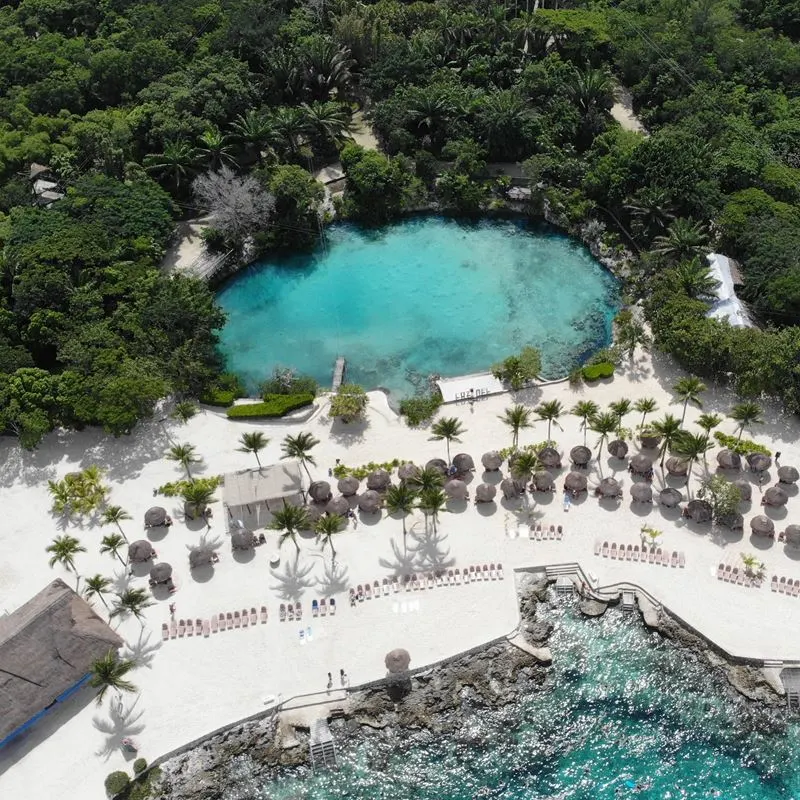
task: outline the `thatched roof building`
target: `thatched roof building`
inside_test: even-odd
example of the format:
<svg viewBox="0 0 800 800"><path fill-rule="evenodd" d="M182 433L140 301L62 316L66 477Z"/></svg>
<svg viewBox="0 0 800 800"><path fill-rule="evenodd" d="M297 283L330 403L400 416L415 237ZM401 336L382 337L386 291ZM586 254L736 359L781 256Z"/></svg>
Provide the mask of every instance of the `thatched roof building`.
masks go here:
<svg viewBox="0 0 800 800"><path fill-rule="evenodd" d="M321 503L327 503L332 497L331 485L326 481L313 481L308 490L308 494L314 502Z"/></svg>
<svg viewBox="0 0 800 800"><path fill-rule="evenodd" d="M687 475L688 469L688 462L687 460L674 456L667 459L666 464L666 468L670 475L677 477L683 477Z"/></svg>
<svg viewBox="0 0 800 800"><path fill-rule="evenodd" d="M764 493L762 501L764 505L779 507L786 505L788 501L788 495L784 490L777 486L774 486L767 489Z"/></svg>
<svg viewBox="0 0 800 800"><path fill-rule="evenodd" d="M652 503L653 497L653 493L651 485L648 483L641 482L632 484L630 491L631 496L635 502L644 503Z"/></svg>
<svg viewBox="0 0 800 800"><path fill-rule="evenodd" d="M474 461L470 455L465 453L458 453L453 457L452 462L454 466L459 474L464 474L475 469Z"/></svg>
<svg viewBox="0 0 800 800"><path fill-rule="evenodd" d="M435 458L427 461L425 468L429 470L433 470L438 472L442 475L446 475L448 471L448 466L445 460L440 458Z"/></svg>
<svg viewBox="0 0 800 800"><path fill-rule="evenodd" d="M740 470L742 462L740 455L728 449L722 449L717 455L717 463L721 469L732 470Z"/></svg>
<svg viewBox="0 0 800 800"><path fill-rule="evenodd" d="M503 493L505 499L514 499L523 495L525 490L524 485L519 481L508 478L504 478L500 484L500 488Z"/></svg>
<svg viewBox="0 0 800 800"><path fill-rule="evenodd" d="M734 511L733 513L719 516L717 519L717 523L721 526L726 527L734 531L743 530L744 524L744 519L742 514Z"/></svg>
<svg viewBox="0 0 800 800"><path fill-rule="evenodd" d="M784 533L784 537L787 544L795 546L800 545L800 525L791 524L786 527Z"/></svg>
<svg viewBox="0 0 800 800"><path fill-rule="evenodd" d="M608 446L608 451L616 458L621 460L627 456L628 450L628 446L626 442L620 439L611 442Z"/></svg>
<svg viewBox="0 0 800 800"><path fill-rule="evenodd" d="M668 487L660 491L659 498L660 505L670 508L676 508L683 499L681 492L674 488Z"/></svg>
<svg viewBox="0 0 800 800"><path fill-rule="evenodd" d="M796 468L792 466L787 465L785 466L781 466L778 470L778 474L779 482L785 484L795 484L800 478L800 474Z"/></svg>
<svg viewBox="0 0 800 800"><path fill-rule="evenodd" d="M130 563L143 563L151 559L155 553L153 546L148 540L137 540L130 544L128 548L128 559Z"/></svg>
<svg viewBox="0 0 800 800"><path fill-rule="evenodd" d="M587 479L585 475L573 471L566 476L564 484L565 489L574 493L579 493L587 490Z"/></svg>
<svg viewBox="0 0 800 800"><path fill-rule="evenodd" d="M189 553L189 559L190 569L195 569L212 563L214 558L214 552L212 548L199 546L193 548Z"/></svg>
<svg viewBox="0 0 800 800"><path fill-rule="evenodd" d="M232 550L249 550L254 547L253 534L251 531L244 529L234 531L231 535L231 544Z"/></svg>
<svg viewBox="0 0 800 800"><path fill-rule="evenodd" d="M536 491L543 492L554 491L555 485L554 477L548 470L541 470L534 473L532 480L533 485Z"/></svg>
<svg viewBox="0 0 800 800"><path fill-rule="evenodd" d="M376 512L380 509L382 502L382 497L376 490L368 490L358 497L358 506L361 511L367 513L372 513Z"/></svg>
<svg viewBox="0 0 800 800"><path fill-rule="evenodd" d="M346 476L338 481L337 487L340 493L345 497L350 497L356 495L360 486L360 481L356 478L352 476Z"/></svg>
<svg viewBox="0 0 800 800"><path fill-rule="evenodd" d="M144 524L145 528L161 527L165 525L168 517L167 511L162 507L152 507L144 514Z"/></svg>
<svg viewBox="0 0 800 800"><path fill-rule="evenodd" d="M391 476L386 470L380 469L372 472L367 478L367 489L382 492L386 491L391 484Z"/></svg>
<svg viewBox="0 0 800 800"><path fill-rule="evenodd" d="M552 469L561 467L561 455L555 448L549 447L545 447L538 453L538 457L541 463L547 468Z"/></svg>
<svg viewBox="0 0 800 800"><path fill-rule="evenodd" d="M343 496L339 496L329 501L325 509L330 514L334 514L345 517L350 509L349 501Z"/></svg>
<svg viewBox="0 0 800 800"><path fill-rule="evenodd" d="M172 573L172 566L164 561L153 566L150 570L150 582L153 584L159 584L166 583L171 579Z"/></svg>
<svg viewBox="0 0 800 800"><path fill-rule="evenodd" d="M411 657L409 653L404 649L395 649L388 653L385 658L385 666L390 673L404 672L409 669Z"/></svg>
<svg viewBox="0 0 800 800"><path fill-rule="evenodd" d="M751 501L752 495L752 484L742 478L738 480L734 481L734 485L739 489L742 503Z"/></svg>
<svg viewBox="0 0 800 800"><path fill-rule="evenodd" d="M481 483L475 488L475 503L486 503L493 502L497 492L497 487L491 484Z"/></svg>
<svg viewBox="0 0 800 800"><path fill-rule="evenodd" d="M585 467L590 462L592 453L588 447L581 445L572 448L570 452L570 458L574 465L578 467Z"/></svg>
<svg viewBox="0 0 800 800"><path fill-rule="evenodd" d="M751 470L755 472L760 472L769 469L772 463L771 457L761 453L751 453L746 456L746 460Z"/></svg>
<svg viewBox="0 0 800 800"><path fill-rule="evenodd" d="M692 499L687 505L685 511L685 515L698 523L706 523L711 521L713 510L711 504L704 500L700 499Z"/></svg>
<svg viewBox="0 0 800 800"><path fill-rule="evenodd" d="M64 701L88 676L93 662L121 646L123 641L94 611L91 606L61 580L55 580L17 610L0 618L0 746L32 724L40 714Z"/></svg>
<svg viewBox="0 0 800 800"><path fill-rule="evenodd" d="M483 454L481 458L481 463L486 471L498 471L503 461L502 456L496 451L490 451Z"/></svg>
<svg viewBox="0 0 800 800"><path fill-rule="evenodd" d="M456 479L452 479L445 483L444 490L449 499L454 499L463 500L467 499L469 495L467 485L463 481Z"/></svg>
<svg viewBox="0 0 800 800"><path fill-rule="evenodd" d="M642 475L651 471L653 467L653 463L652 459L641 453L637 453L630 461L630 466L633 473Z"/></svg>
<svg viewBox="0 0 800 800"><path fill-rule="evenodd" d="M757 515L751 519L751 523L750 524L752 532L757 535L768 536L772 535L774 532L774 523L770 518L763 515Z"/></svg>
<svg viewBox="0 0 800 800"><path fill-rule="evenodd" d="M398 471L398 477L401 482L404 483L414 479L421 471L419 467L411 462L407 462L399 466Z"/></svg>
<svg viewBox="0 0 800 800"><path fill-rule="evenodd" d="M622 495L622 488L617 480L612 477L606 477L601 481L597 487L596 492L604 497L618 497Z"/></svg>

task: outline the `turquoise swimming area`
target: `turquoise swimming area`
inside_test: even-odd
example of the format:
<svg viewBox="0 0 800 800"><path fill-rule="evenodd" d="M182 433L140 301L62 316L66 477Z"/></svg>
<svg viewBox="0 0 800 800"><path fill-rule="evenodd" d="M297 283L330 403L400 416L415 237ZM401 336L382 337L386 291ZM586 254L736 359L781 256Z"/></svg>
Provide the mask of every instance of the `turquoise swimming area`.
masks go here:
<svg viewBox="0 0 800 800"><path fill-rule="evenodd" d="M341 768L337 771L313 775L306 768L290 770L266 785L247 778L247 766L242 762L235 789L251 793L238 795L283 800L300 797L310 800L397 798L404 800L473 800L478 797L511 800L666 800L796 800L800 799L800 726L784 724L777 712L756 714L696 657L644 629L639 619L612 609L600 620L585 620L569 600L546 609L541 616L556 624L550 643L554 662L544 688L501 710L488 710L465 699L457 736L397 730L388 735L373 732L363 737L337 736Z"/></svg>
<svg viewBox="0 0 800 800"><path fill-rule="evenodd" d="M337 354L347 358L349 380L370 388L384 387L396 397L408 395L432 373L450 376L480 371L529 343L541 349L545 375L558 377L610 340L611 323L619 303L618 283L580 243L546 228L520 220L488 220L473 222L430 216L412 218L374 230L341 223L328 228L325 246L308 253L276 257L244 268L219 291L218 299L229 316L220 341L230 369L243 377L252 391L279 365L313 376L324 386L329 386Z"/></svg>

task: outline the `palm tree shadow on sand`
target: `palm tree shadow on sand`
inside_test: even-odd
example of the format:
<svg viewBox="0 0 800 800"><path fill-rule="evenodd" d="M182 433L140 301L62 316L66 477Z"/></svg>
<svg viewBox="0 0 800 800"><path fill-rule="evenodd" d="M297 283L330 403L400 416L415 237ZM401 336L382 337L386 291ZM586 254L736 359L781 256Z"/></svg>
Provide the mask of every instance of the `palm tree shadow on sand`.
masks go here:
<svg viewBox="0 0 800 800"><path fill-rule="evenodd" d="M409 552L413 552L415 558L414 560L418 569L429 569L438 570L454 566L455 559L450 556L450 548L443 545L448 537L438 530L434 530L433 526L429 526L421 532L413 532L409 534Z"/></svg>
<svg viewBox="0 0 800 800"><path fill-rule="evenodd" d="M108 719L98 716L93 716L93 726L99 731L106 736L104 744L95 754L107 760L112 754L123 747L123 739L129 738L139 734L144 730L145 724L138 723L145 710L135 710L141 695L137 695L132 704L127 708L121 697L112 697L109 704ZM131 756L136 755L132 751Z"/></svg>
<svg viewBox="0 0 800 800"><path fill-rule="evenodd" d="M299 559L295 558L286 562L283 574L274 569L269 570L272 577L276 579L277 583L271 587L282 599L291 600L299 599L306 589L312 588L317 582L314 578L309 577L314 569L315 564L300 565Z"/></svg>
<svg viewBox="0 0 800 800"><path fill-rule="evenodd" d="M350 585L347 568L337 563L336 564L326 563L324 569L322 578L318 578L316 582L322 595L332 595L344 592Z"/></svg>
<svg viewBox="0 0 800 800"><path fill-rule="evenodd" d="M380 558L379 561L380 566L391 571L398 576L408 575L415 571L416 551L403 546L403 542L393 538L391 544L393 558Z"/></svg>
<svg viewBox="0 0 800 800"><path fill-rule="evenodd" d="M152 668L152 663L154 655L163 646L161 641L150 644L151 633L145 634L144 629L142 629L136 642L132 643L126 642L123 651L123 658L134 661L138 667Z"/></svg>

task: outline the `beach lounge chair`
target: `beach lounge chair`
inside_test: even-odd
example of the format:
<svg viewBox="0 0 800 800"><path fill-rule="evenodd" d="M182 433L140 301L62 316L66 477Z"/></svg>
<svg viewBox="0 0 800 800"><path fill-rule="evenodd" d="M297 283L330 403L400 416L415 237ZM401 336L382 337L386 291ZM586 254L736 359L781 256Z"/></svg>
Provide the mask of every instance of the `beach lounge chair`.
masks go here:
<svg viewBox="0 0 800 800"><path fill-rule="evenodd" d="M777 592L778 588L778 580L777 575L773 575L771 581L771 591L773 592Z"/></svg>
<svg viewBox="0 0 800 800"><path fill-rule="evenodd" d="M312 616L313 617L317 617L319 614L319 604L317 600L313 598L311 606Z"/></svg>
<svg viewBox="0 0 800 800"><path fill-rule="evenodd" d="M162 623L162 641L166 641L169 637L169 627L167 623Z"/></svg>
<svg viewBox="0 0 800 800"><path fill-rule="evenodd" d="M676 568L678 564L678 553L677 551L673 551L671 557L670 563L671 567Z"/></svg>
<svg viewBox="0 0 800 800"><path fill-rule="evenodd" d="M392 582L393 588L395 593L398 593L400 588L400 583L399 585L398 577L396 575L392 577Z"/></svg>
<svg viewBox="0 0 800 800"><path fill-rule="evenodd" d="M617 558L617 547L616 543L612 543L611 545L610 552L610 556L613 560Z"/></svg>
<svg viewBox="0 0 800 800"><path fill-rule="evenodd" d="M226 628L230 631L233 627L233 616L231 612L227 612L226 615Z"/></svg>
<svg viewBox="0 0 800 800"><path fill-rule="evenodd" d="M495 580L496 578L495 567L494 563L490 563L489 570L490 579Z"/></svg>
<svg viewBox="0 0 800 800"><path fill-rule="evenodd" d="M255 607L251 607L250 612L250 625L253 626L257 624L258 619L258 615Z"/></svg>
<svg viewBox="0 0 800 800"><path fill-rule="evenodd" d="M785 588L785 592L787 595L791 595L793 590L793 580L791 579L787 579Z"/></svg>
<svg viewBox="0 0 800 800"><path fill-rule="evenodd" d="M351 607L355 606L355 605L357 601L355 590L351 587L349 590L349 598Z"/></svg>
<svg viewBox="0 0 800 800"><path fill-rule="evenodd" d="M599 556L601 551L601 543L598 541L596 541L594 547L594 554L595 556Z"/></svg>
<svg viewBox="0 0 800 800"><path fill-rule="evenodd" d="M379 598L381 594L380 583L376 580L374 580L373 585L373 593L375 598Z"/></svg>
<svg viewBox="0 0 800 800"><path fill-rule="evenodd" d="M501 563L497 563L497 576L499 580L503 580L504 578L503 568Z"/></svg>
<svg viewBox="0 0 800 800"><path fill-rule="evenodd" d="M367 600L370 600L372 597L372 592L371 587L368 582L364 587L364 593Z"/></svg>
<svg viewBox="0 0 800 800"><path fill-rule="evenodd" d="M542 537L542 535L541 526L537 526L535 530L532 534L532 538L536 541L541 541Z"/></svg>
<svg viewBox="0 0 800 800"><path fill-rule="evenodd" d="M470 577L469 568L465 567L463 571L463 582L466 584L470 582Z"/></svg>
<svg viewBox="0 0 800 800"><path fill-rule="evenodd" d="M460 569L456 568L454 572L454 576L456 585L460 585L461 583L461 576Z"/></svg>
<svg viewBox="0 0 800 800"><path fill-rule="evenodd" d="M633 554L633 546L632 544L628 544L626 549L625 556L626 560L628 561L632 560Z"/></svg>
<svg viewBox="0 0 800 800"><path fill-rule="evenodd" d="M724 580L728 582L735 582L736 574L739 570L734 569L732 565L726 565L725 568Z"/></svg>
<svg viewBox="0 0 800 800"><path fill-rule="evenodd" d="M357 587L357 590L356 595L359 602L363 601L364 599L364 591L363 587L360 583Z"/></svg>
<svg viewBox="0 0 800 800"><path fill-rule="evenodd" d="M786 578L782 576L779 581L778 588L779 593L785 593L786 585Z"/></svg>
<svg viewBox="0 0 800 800"><path fill-rule="evenodd" d="M447 577L447 585L454 585L455 583L454 574L453 570L448 570Z"/></svg>
<svg viewBox="0 0 800 800"><path fill-rule="evenodd" d="M295 605L295 618L298 622L302 619L302 615L303 611L301 602L298 601Z"/></svg>
<svg viewBox="0 0 800 800"><path fill-rule="evenodd" d="M634 562L638 562L640 557L640 549L639 545L634 545L633 550L632 559Z"/></svg>
<svg viewBox="0 0 800 800"><path fill-rule="evenodd" d="M476 579L475 571L474 566L470 566L468 569L469 581L473 583Z"/></svg>
<svg viewBox="0 0 800 800"><path fill-rule="evenodd" d="M686 564L686 559L685 552L683 551L679 551L678 558L678 564L680 568L685 568Z"/></svg>
<svg viewBox="0 0 800 800"><path fill-rule="evenodd" d="M382 592L385 596L389 594L389 582L387 578L383 578L382 583Z"/></svg>
<svg viewBox="0 0 800 800"><path fill-rule="evenodd" d="M194 622L190 619L186 619L186 633L187 637L193 636L194 630Z"/></svg>
<svg viewBox="0 0 800 800"><path fill-rule="evenodd" d="M330 613L331 616L335 615L336 611L336 605L335 598L331 597L328 602Z"/></svg>
<svg viewBox="0 0 800 800"><path fill-rule="evenodd" d="M170 638L174 639L177 635L178 630L177 623L173 617L170 623Z"/></svg>
<svg viewBox="0 0 800 800"><path fill-rule="evenodd" d="M485 581L489 580L489 574L488 565L484 563L483 568L483 580Z"/></svg>
<svg viewBox="0 0 800 800"><path fill-rule="evenodd" d="M218 625L219 631L224 631L227 627L224 613L220 612L218 615Z"/></svg>
<svg viewBox="0 0 800 800"><path fill-rule="evenodd" d="M795 581L794 586L792 592L792 596L796 597L800 595L800 581L796 580Z"/></svg>
<svg viewBox="0 0 800 800"><path fill-rule="evenodd" d="M210 629L211 633L217 633L219 629L218 624L218 616L212 615L210 622Z"/></svg>
<svg viewBox="0 0 800 800"><path fill-rule="evenodd" d="M602 547L602 556L604 557L608 557L609 553L609 546L607 541L604 541Z"/></svg>
<svg viewBox="0 0 800 800"><path fill-rule="evenodd" d="M555 527L554 525L550 525L549 532L549 539L555 539L556 535Z"/></svg>
<svg viewBox="0 0 800 800"><path fill-rule="evenodd" d="M181 619L180 618L178 625L178 635L179 637L183 637L185 633L186 627L185 620Z"/></svg>
<svg viewBox="0 0 800 800"><path fill-rule="evenodd" d="M655 564L658 565L662 564L663 557L663 553L662 548L657 548L656 551L654 561Z"/></svg>
<svg viewBox="0 0 800 800"><path fill-rule="evenodd" d="M733 567L730 578L730 582L735 584L738 583L740 577L738 567Z"/></svg>
<svg viewBox="0 0 800 800"><path fill-rule="evenodd" d="M724 564L720 562L718 565L717 570L717 579L722 580L724 579Z"/></svg>
<svg viewBox="0 0 800 800"><path fill-rule="evenodd" d="M650 564L654 563L655 553L655 549L652 547L645 551L643 550L642 558L643 562L645 560Z"/></svg>
<svg viewBox="0 0 800 800"><path fill-rule="evenodd" d="M241 617L239 611L235 611L233 614L234 628L239 629L241 626ZM292 606L289 604L288 609L289 619L293 619Z"/></svg>
<svg viewBox="0 0 800 800"><path fill-rule="evenodd" d="M325 597L319 602L319 606L320 616L323 617L327 615L327 603Z"/></svg>
<svg viewBox="0 0 800 800"><path fill-rule="evenodd" d="M261 605L260 618L262 624L266 624L268 620L268 615L267 608L265 605Z"/></svg>
<svg viewBox="0 0 800 800"><path fill-rule="evenodd" d="M559 524L557 527L557 539L560 540L563 538L564 530L563 532L563 527Z"/></svg>
<svg viewBox="0 0 800 800"><path fill-rule="evenodd" d="M294 621L294 609L293 604L289 603L291 604L287 604L287 617L288 621Z"/></svg>
<svg viewBox="0 0 800 800"><path fill-rule="evenodd" d="M203 619L202 622L202 628L203 636L207 638L210 634L211 631L209 619Z"/></svg>
<svg viewBox="0 0 800 800"><path fill-rule="evenodd" d="M249 615L247 609L243 609L241 613L242 627L244 628L248 627L249 623Z"/></svg>
<svg viewBox="0 0 800 800"><path fill-rule="evenodd" d="M305 645L306 641L305 636L305 632L302 628L299 632L299 640L301 645Z"/></svg>

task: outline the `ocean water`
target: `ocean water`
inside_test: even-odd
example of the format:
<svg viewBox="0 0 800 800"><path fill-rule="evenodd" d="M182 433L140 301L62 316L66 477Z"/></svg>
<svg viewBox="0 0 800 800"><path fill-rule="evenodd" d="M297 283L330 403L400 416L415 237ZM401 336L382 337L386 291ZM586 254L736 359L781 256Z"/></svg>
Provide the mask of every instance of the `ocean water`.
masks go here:
<svg viewBox="0 0 800 800"><path fill-rule="evenodd" d="M349 740L337 734L340 770L314 775L306 768L287 770L269 783L254 784L242 762L238 779L232 782L225 799L314 800L391 800L469 800L487 798L539 800L654 799L800 800L800 725L784 723L780 712L759 712L731 693L723 681L689 653L645 630L637 617L611 609L601 620L584 620L570 601L553 604L540 615L556 624L550 643L555 660L544 689L498 711L474 710L464 714L459 736L435 737L429 733L395 732L392 739L374 734Z"/></svg>
<svg viewBox="0 0 800 800"><path fill-rule="evenodd" d="M310 253L275 258L246 268L223 286L217 298L229 317L220 339L229 368L242 376L252 391L278 366L293 367L329 386L337 354L346 356L349 380L369 388L386 387L394 397L409 395L434 372L448 377L487 369L495 362L529 344L542 349L544 373L557 378L610 340L611 323L619 302L618 283L577 241L522 220L461 221L440 216L415 217L375 230L340 223L327 230L327 246Z"/></svg>

